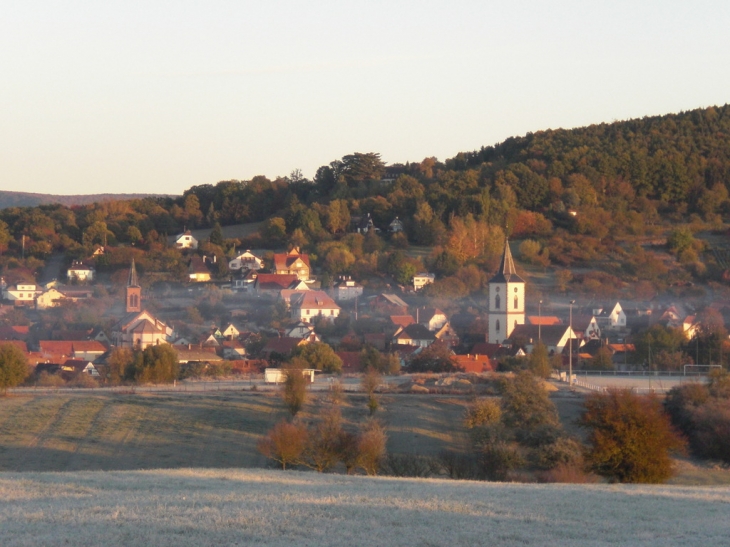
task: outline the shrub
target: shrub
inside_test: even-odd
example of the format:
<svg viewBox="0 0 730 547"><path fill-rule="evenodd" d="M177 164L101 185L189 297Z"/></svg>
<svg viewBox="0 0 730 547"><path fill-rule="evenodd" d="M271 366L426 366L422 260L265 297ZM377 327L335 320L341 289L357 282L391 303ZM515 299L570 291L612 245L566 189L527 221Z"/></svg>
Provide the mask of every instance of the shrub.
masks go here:
<svg viewBox="0 0 730 547"><path fill-rule="evenodd" d="M438 461L442 469L450 478L460 480L476 480L481 478L477 464L476 457L472 454L463 454L447 450L443 450L438 457Z"/></svg>
<svg viewBox="0 0 730 547"><path fill-rule="evenodd" d="M386 453L386 445L387 437L383 428L376 421L370 420L361 434L358 441L358 453L357 464L369 475L376 475L381 466Z"/></svg>
<svg viewBox="0 0 730 547"><path fill-rule="evenodd" d="M538 474L538 481L544 483L571 483L575 484L596 483L600 479L594 474L590 473L586 473L582 465L576 464L563 463L553 468Z"/></svg>
<svg viewBox="0 0 730 547"><path fill-rule="evenodd" d="M583 446L576 440L563 436L551 443L542 445L531 452L531 460L534 466L538 468L547 470L562 466L581 468L583 467Z"/></svg>
<svg viewBox="0 0 730 547"><path fill-rule="evenodd" d="M99 386L97 380L87 373L81 372L77 372L73 377L67 384L72 387L85 388L94 388Z"/></svg>
<svg viewBox="0 0 730 547"><path fill-rule="evenodd" d="M714 399L702 405L691 410L691 416L692 428L689 436L692 449L699 456L722 461L726 464L730 464L730 400L724 399Z"/></svg>
<svg viewBox="0 0 730 547"><path fill-rule="evenodd" d="M501 386L502 390L502 406L503 420L506 426L521 429L533 429L543 425L559 425L559 420L555 406L550 400L541 380L537 378L527 371L521 371L515 375L513 379L504 381Z"/></svg>
<svg viewBox="0 0 730 547"><path fill-rule="evenodd" d="M341 458L340 453L341 448L340 444L341 440L341 416L338 408L330 408L323 416L313 429L309 431L303 459L303 463L319 472L323 472L335 466Z"/></svg>
<svg viewBox="0 0 730 547"><path fill-rule="evenodd" d="M26 356L18 346L10 343L2 343L0 346L0 390L6 392L7 388L19 385L28 375L28 368Z"/></svg>
<svg viewBox="0 0 730 547"><path fill-rule="evenodd" d="M295 465L301 462L303 454L307 444L308 433L306 427L300 423L292 423L282 420L276 424L272 430L263 438L258 443L257 448L264 456L277 462L286 470L287 465Z"/></svg>
<svg viewBox="0 0 730 547"><path fill-rule="evenodd" d="M612 481L622 482L661 483L673 475L673 467L669 452L682 450L685 442L673 428L656 397L637 395L627 390L610 390L604 394L592 394L585 401L585 411L580 420L582 425L590 429L589 438L590 447L587 454L587 461L592 470Z"/></svg>
<svg viewBox="0 0 730 547"><path fill-rule="evenodd" d="M480 471L488 480L498 481L502 481L506 480L510 472L524 465L524 461L517 448L510 443L500 441L483 445L477 455L477 460Z"/></svg>
<svg viewBox="0 0 730 547"><path fill-rule="evenodd" d="M47 372L42 372L38 377L37 381L37 385L41 387L61 387L66 385L66 381L58 374L50 374Z"/></svg>
<svg viewBox="0 0 730 547"><path fill-rule="evenodd" d="M306 402L307 396L307 380L303 374L303 363L298 359L293 359L291 363L285 368L285 379L282 388L282 397L286 407L292 416L295 416L303 407Z"/></svg>
<svg viewBox="0 0 730 547"><path fill-rule="evenodd" d="M493 399L477 399L466 408L464 419L464 424L466 428L471 429L478 427L491 425L499 423L502 415L499 403Z"/></svg>
<svg viewBox="0 0 730 547"><path fill-rule="evenodd" d="M437 459L423 455L398 453L400 454L389 454L384 458L383 465L383 474L401 477L408 477L427 478L439 474L441 470L441 464Z"/></svg>

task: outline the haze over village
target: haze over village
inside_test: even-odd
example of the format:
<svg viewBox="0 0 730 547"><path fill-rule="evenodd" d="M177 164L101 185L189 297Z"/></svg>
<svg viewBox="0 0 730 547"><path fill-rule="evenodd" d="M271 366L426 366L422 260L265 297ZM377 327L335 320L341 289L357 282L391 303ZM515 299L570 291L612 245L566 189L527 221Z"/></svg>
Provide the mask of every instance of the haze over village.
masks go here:
<svg viewBox="0 0 730 547"><path fill-rule="evenodd" d="M9 2L0 21L3 118L0 141L0 545L332 545L556 545L723 545L730 534L730 143L729 6L715 0L596 4L556 2L316 2L95 3L82 0L72 5Z"/></svg>

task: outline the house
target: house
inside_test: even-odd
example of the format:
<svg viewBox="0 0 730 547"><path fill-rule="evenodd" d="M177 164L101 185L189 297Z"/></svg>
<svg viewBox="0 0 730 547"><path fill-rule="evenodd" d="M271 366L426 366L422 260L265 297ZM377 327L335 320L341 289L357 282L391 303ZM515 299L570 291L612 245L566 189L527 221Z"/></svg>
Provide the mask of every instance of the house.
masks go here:
<svg viewBox="0 0 730 547"><path fill-rule="evenodd" d="M213 352L204 350L194 346L171 345L176 353L180 364L185 365L191 363L220 363L224 359Z"/></svg>
<svg viewBox="0 0 730 547"><path fill-rule="evenodd" d="M448 319L444 313L437 308L417 308L416 313L416 321L421 324L427 327L429 330L434 331L438 330L448 322Z"/></svg>
<svg viewBox="0 0 730 547"><path fill-rule="evenodd" d="M157 345L163 343L167 343L173 340L173 329L150 313L146 311L129 313L112 328L112 337L114 345L122 347L144 349L151 345Z"/></svg>
<svg viewBox="0 0 730 547"><path fill-rule="evenodd" d="M305 291L292 297L290 302L291 316L292 320L310 322L317 317L325 318L332 321L339 316L341 309L328 294L322 291Z"/></svg>
<svg viewBox="0 0 730 547"><path fill-rule="evenodd" d="M575 332L585 340L601 340L601 330L595 316L591 315L574 315L572 319L572 325Z"/></svg>
<svg viewBox="0 0 730 547"><path fill-rule="evenodd" d="M183 234L178 235L175 239L175 247L180 250L190 249L194 250L198 249L198 241L192 234L190 230L186 230Z"/></svg>
<svg viewBox="0 0 730 547"><path fill-rule="evenodd" d="M436 339L451 347L455 347L459 345L460 340L458 335L447 321L441 328L437 329L434 333Z"/></svg>
<svg viewBox="0 0 730 547"><path fill-rule="evenodd" d="M362 353L355 351L338 351L334 353L342 360L342 373L356 373L361 372L362 367L361 362Z"/></svg>
<svg viewBox="0 0 730 547"><path fill-rule="evenodd" d="M523 345L527 353L531 353L534 347L540 339L550 354L561 354L571 338L578 341L578 337L570 326L562 325L537 326L535 325L518 325L513 330L509 339L516 345Z"/></svg>
<svg viewBox="0 0 730 547"><path fill-rule="evenodd" d="M334 286L332 289L332 296L338 301L344 301L353 300L358 297L362 296L364 289L362 285L351 279L351 277L342 277Z"/></svg>
<svg viewBox="0 0 730 547"><path fill-rule="evenodd" d="M636 351L635 345L627 343L619 343L617 344L608 344L608 348L612 355L612 361L616 367L620 370L628 366L633 360L633 355Z"/></svg>
<svg viewBox="0 0 730 547"><path fill-rule="evenodd" d="M687 315L682 322L682 329L686 338L690 340L696 336L699 332L701 324L696 315Z"/></svg>
<svg viewBox="0 0 730 547"><path fill-rule="evenodd" d="M301 254L297 246L287 253L280 253L274 254L274 270L275 274L286 275L295 275L299 279L305 281L309 279L311 271L309 256L306 254Z"/></svg>
<svg viewBox="0 0 730 547"><path fill-rule="evenodd" d="M84 359L69 359L61 364L60 369L61 372L69 372L75 374L87 374L93 377L98 378L100 375L98 370L92 362Z"/></svg>
<svg viewBox="0 0 730 547"><path fill-rule="evenodd" d="M523 349L517 346L497 344L498 343L479 342L472 347L471 354L480 355L485 355L495 362L501 356L517 357L524 357L527 355Z"/></svg>
<svg viewBox="0 0 730 547"><path fill-rule="evenodd" d="M434 282L435 280L435 274L424 272L415 274L413 280L413 284L414 290L418 291L425 286Z"/></svg>
<svg viewBox="0 0 730 547"><path fill-rule="evenodd" d="M414 323L404 328L399 328L393 336L393 343L398 345L405 346L427 347L434 343L436 339L434 333L429 330L424 326L418 323Z"/></svg>
<svg viewBox="0 0 730 547"><path fill-rule="evenodd" d="M285 337L298 338L309 338L313 335L318 339L314 341L320 341L318 336L314 331L314 326L311 324L303 321L299 321L287 327L284 331Z"/></svg>
<svg viewBox="0 0 730 547"><path fill-rule="evenodd" d="M191 259L188 271L188 277L190 282L209 282L211 279L211 273L204 261L200 256L193 256Z"/></svg>
<svg viewBox="0 0 730 547"><path fill-rule="evenodd" d="M59 361L59 358L72 359L81 359L93 362L107 352L108 348L99 342L87 340L65 341L43 340L39 341L40 354L46 359Z"/></svg>
<svg viewBox="0 0 730 547"><path fill-rule="evenodd" d="M300 338L280 337L268 340L261 352L262 358L269 360L273 357L287 358L298 346L307 344L310 342L305 338Z"/></svg>
<svg viewBox="0 0 730 547"><path fill-rule="evenodd" d="M299 278L296 274L258 274L253 284L254 291L261 294L278 295L284 289L288 289L293 286L298 286Z"/></svg>
<svg viewBox="0 0 730 547"><path fill-rule="evenodd" d="M36 309L46 309L59 306L67 298L62 292L55 288L52 288L37 296L36 301Z"/></svg>
<svg viewBox="0 0 730 547"><path fill-rule="evenodd" d="M618 301L611 310L602 308L594 309L593 313L596 317L599 327L611 329L618 329L626 327L626 315Z"/></svg>
<svg viewBox="0 0 730 547"><path fill-rule="evenodd" d="M357 224L357 232L362 234L366 234L370 231L379 231L374 225L374 223L370 213L367 213L366 215L360 218Z"/></svg>
<svg viewBox="0 0 730 547"><path fill-rule="evenodd" d="M31 307L35 306L35 298L43 292L36 284L24 283L6 288L3 292L3 297L13 303L14 306L19 307Z"/></svg>
<svg viewBox="0 0 730 547"><path fill-rule="evenodd" d="M402 232L404 231L404 227L402 222L400 221L398 217L394 217L396 218L389 224L388 229L389 233L393 234L396 233Z"/></svg>
<svg viewBox="0 0 730 547"><path fill-rule="evenodd" d="M233 339L234 340L225 340L221 343L222 347L222 354L224 359L235 360L241 359L246 357L246 350L245 345L241 342L237 340Z"/></svg>
<svg viewBox="0 0 730 547"><path fill-rule="evenodd" d="M456 366L463 371L469 373L478 373L492 372L496 370L496 362L493 362L487 355L471 354L466 355L457 355L453 356Z"/></svg>
<svg viewBox="0 0 730 547"><path fill-rule="evenodd" d="M236 291L249 291L253 290L254 286L259 274L256 270L240 270L243 274L232 280L232 289Z"/></svg>
<svg viewBox="0 0 730 547"><path fill-rule="evenodd" d="M0 326L0 341L5 341L20 340L24 341L27 340L29 334L30 328L29 326L22 326L16 325L14 326Z"/></svg>
<svg viewBox="0 0 730 547"><path fill-rule="evenodd" d="M369 305L372 310L391 315L407 315L408 311L408 306L401 298L394 294L386 294L385 293L372 297L369 302Z"/></svg>
<svg viewBox="0 0 730 547"><path fill-rule="evenodd" d="M67 277L69 281L93 281L95 277L95 268L92 266L82 261L77 261L75 260L67 271Z"/></svg>
<svg viewBox="0 0 730 547"><path fill-rule="evenodd" d="M239 254L236 257L229 261L229 270L233 271L244 270L252 270L256 271L263 268L263 260L255 255L249 250L247 250Z"/></svg>
<svg viewBox="0 0 730 547"><path fill-rule="evenodd" d="M240 335L240 331L230 322L221 333L222 337L228 340L236 339Z"/></svg>

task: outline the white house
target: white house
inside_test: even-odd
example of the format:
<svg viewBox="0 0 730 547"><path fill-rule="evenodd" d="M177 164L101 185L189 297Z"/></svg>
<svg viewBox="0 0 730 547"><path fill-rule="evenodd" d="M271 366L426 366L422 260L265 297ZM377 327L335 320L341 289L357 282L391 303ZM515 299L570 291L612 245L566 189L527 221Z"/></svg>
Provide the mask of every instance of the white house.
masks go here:
<svg viewBox="0 0 730 547"><path fill-rule="evenodd" d="M193 249L193 250L198 248L198 241L192 234L188 229L182 234L178 235L175 240L175 245L177 249Z"/></svg>
<svg viewBox="0 0 730 547"><path fill-rule="evenodd" d="M430 273L426 272L422 272L415 275L413 279L413 286L415 291L419 290L425 286L434 282L435 280L435 274Z"/></svg>
<svg viewBox="0 0 730 547"><path fill-rule="evenodd" d="M397 216L389 225L387 230L391 233L395 233L402 232L404 231L404 227L402 221L401 222Z"/></svg>
<svg viewBox="0 0 730 547"><path fill-rule="evenodd" d="M332 321L339 316L341 308L337 305L331 297L322 291L304 291L296 295L293 295L290 302L291 316L292 320L299 321L310 322L318 317L322 317Z"/></svg>
<svg viewBox="0 0 730 547"><path fill-rule="evenodd" d="M4 298L12 302L16 306L34 306L36 297L44 292L35 284L18 284L16 285L5 289L3 294Z"/></svg>
<svg viewBox="0 0 730 547"><path fill-rule="evenodd" d="M599 326L611 329L618 329L626 327L626 315L618 301L611 310L605 309L600 309L594 310L594 314L598 322Z"/></svg>
<svg viewBox="0 0 730 547"><path fill-rule="evenodd" d="M82 261L73 261L72 265L67 271L67 277L70 281L74 280L79 281L93 281L95 277L95 268L92 266L87 264Z"/></svg>
<svg viewBox="0 0 730 547"><path fill-rule="evenodd" d="M263 260L255 255L249 250L246 251L236 256L236 257L229 261L229 270L235 271L244 269L245 270L259 270L263 268Z"/></svg>
<svg viewBox="0 0 730 547"><path fill-rule="evenodd" d="M362 296L364 289L362 285L353 280L349 277L343 278L336 283L332 290L332 294L336 301L341 301L353 300L361 296Z"/></svg>
<svg viewBox="0 0 730 547"><path fill-rule="evenodd" d="M442 328L448 322L448 318L442 311L437 308L417 308L416 313L416 322L422 324L431 331L434 332Z"/></svg>

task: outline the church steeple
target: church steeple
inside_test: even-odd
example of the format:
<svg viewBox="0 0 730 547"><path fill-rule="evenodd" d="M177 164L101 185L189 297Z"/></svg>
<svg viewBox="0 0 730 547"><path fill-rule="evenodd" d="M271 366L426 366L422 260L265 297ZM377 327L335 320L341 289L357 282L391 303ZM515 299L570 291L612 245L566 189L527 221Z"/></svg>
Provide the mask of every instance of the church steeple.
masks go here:
<svg viewBox="0 0 730 547"><path fill-rule="evenodd" d="M125 293L126 299L126 309L127 313L136 312L141 312L141 288L139 284L134 260L133 258L128 277L128 282Z"/></svg>
<svg viewBox="0 0 730 547"><path fill-rule="evenodd" d="M508 237L505 240L505 246L499 268L496 275L488 282L493 283L498 283L513 282L524 283L523 279L517 275L510 247Z"/></svg>

